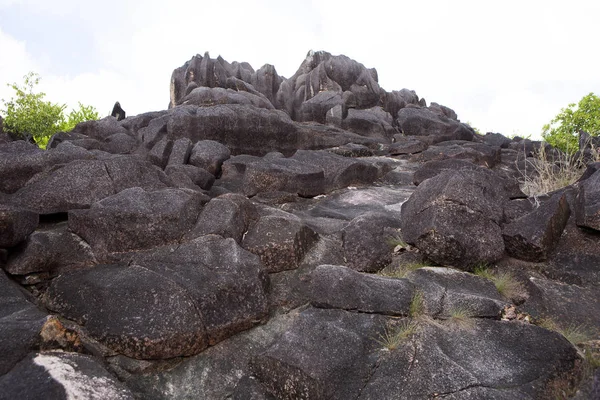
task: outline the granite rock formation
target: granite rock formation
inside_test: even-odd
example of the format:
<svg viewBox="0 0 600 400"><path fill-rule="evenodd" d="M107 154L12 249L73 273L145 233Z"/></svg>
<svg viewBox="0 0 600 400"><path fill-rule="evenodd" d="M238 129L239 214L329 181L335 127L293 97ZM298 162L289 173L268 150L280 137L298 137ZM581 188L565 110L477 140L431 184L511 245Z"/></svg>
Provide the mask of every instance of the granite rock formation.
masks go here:
<svg viewBox="0 0 600 400"><path fill-rule="evenodd" d="M81 123L70 132L54 135L46 151L0 132L0 398L209 399L546 399L573 393L583 399L600 391L598 372L590 372L590 357L596 357L600 312L599 170L593 163L578 183L546 196L528 198L519 188L519 167L529 162L541 143L494 134L478 135L448 107L421 99L410 89L387 92L379 86L377 71L347 57L311 51L292 77L285 79L269 64L255 70L250 64L197 55L172 72L169 109L119 119L112 117ZM573 344L543 319L561 327L583 326L589 336ZM510 288L496 280L508 276Z"/></svg>

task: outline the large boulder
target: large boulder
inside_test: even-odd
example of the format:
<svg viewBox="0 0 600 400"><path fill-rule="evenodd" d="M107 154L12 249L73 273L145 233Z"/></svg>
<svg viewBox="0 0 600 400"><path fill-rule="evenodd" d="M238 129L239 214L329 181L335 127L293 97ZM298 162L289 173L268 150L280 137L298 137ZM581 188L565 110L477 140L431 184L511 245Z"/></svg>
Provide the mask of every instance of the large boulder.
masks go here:
<svg viewBox="0 0 600 400"><path fill-rule="evenodd" d="M192 355L238 332L249 328L262 320L266 315L266 283L262 268L257 257L241 249L233 240L209 235L181 245L159 248L153 251L138 254L129 265L106 265L62 275L53 280L44 299L48 308L85 326L87 334L117 352L133 358L158 359Z"/></svg>
<svg viewBox="0 0 600 400"><path fill-rule="evenodd" d="M157 191L146 191L138 187L124 190L115 195L106 198L91 205L89 209L69 211L69 229L87 241L98 254L148 248L179 240L183 234L193 227L201 208L204 196L196 192L179 189L165 189Z"/></svg>
<svg viewBox="0 0 600 400"><path fill-rule="evenodd" d="M198 141L193 148L189 160L190 164L204 169L217 177L220 176L222 163L230 158L231 152L227 147L217 141L209 140L202 141Z"/></svg>
<svg viewBox="0 0 600 400"><path fill-rule="evenodd" d="M37 228L39 221L39 216L38 214L28 210L1 204L0 205L0 248L5 248L12 247L23 241Z"/></svg>
<svg viewBox="0 0 600 400"><path fill-rule="evenodd" d="M536 262L543 261L547 259L551 251L555 249L571 214L569 205L567 201L566 195L564 193L554 195L548 200L541 204L538 208L522 217L515 220L503 227L502 234L504 240L507 253L516 258Z"/></svg>
<svg viewBox="0 0 600 400"><path fill-rule="evenodd" d="M488 179L487 174L477 170L460 170L444 172L421 183L409 199L402 207L401 226L403 238L406 242L414 245L429 258L439 264L469 269L478 264L495 262L501 258L504 252L504 245L499 224L503 216L503 206L507 199L504 189Z"/></svg>
<svg viewBox="0 0 600 400"><path fill-rule="evenodd" d="M399 128L404 135L426 137L431 143L435 143L450 140L464 140L471 141L474 137L474 131L468 126L426 108L406 107L398 111L397 122Z"/></svg>
<svg viewBox="0 0 600 400"><path fill-rule="evenodd" d="M297 217L291 214L281 212L276 214L263 216L250 227L242 242L244 248L260 257L268 272L273 273L297 268L305 254L318 240L319 235L305 224Z"/></svg>
<svg viewBox="0 0 600 400"><path fill-rule="evenodd" d="M408 280L388 278L370 274L360 273L344 266L320 265L310 274L309 289L308 289L311 302L315 307L324 308L333 308L361 312L400 316L409 314L409 307L415 293L415 287Z"/></svg>
<svg viewBox="0 0 600 400"><path fill-rule="evenodd" d="M167 187L168 179L164 173L149 163L127 156L119 156L104 160L79 160L73 161L57 169L47 171L37 175L25 186L13 195L11 199L12 203L19 204L41 214L50 214L88 208L95 202L131 187L139 187L149 190L154 190Z"/></svg>

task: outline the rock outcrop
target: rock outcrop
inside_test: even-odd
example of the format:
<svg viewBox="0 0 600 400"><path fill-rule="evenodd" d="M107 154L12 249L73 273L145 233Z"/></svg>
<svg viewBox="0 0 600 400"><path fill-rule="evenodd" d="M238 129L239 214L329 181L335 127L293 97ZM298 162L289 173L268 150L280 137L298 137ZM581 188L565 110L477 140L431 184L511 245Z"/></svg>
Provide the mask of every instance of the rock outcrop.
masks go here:
<svg viewBox="0 0 600 400"><path fill-rule="evenodd" d="M70 132L55 134L46 151L0 133L0 398L287 399L546 399L574 392L583 378L579 397L600 391L589 372L597 353L600 287L598 168L594 163L575 185L546 196L527 197L520 189L519 171L543 144L494 134L478 135L449 107L427 102L409 89L388 92L379 86L377 72L345 56L311 51L292 77L285 79L269 64L255 70L250 64L197 55L172 73L169 109L121 119L112 117L81 123ZM558 332L579 325L588 335L571 343Z"/></svg>

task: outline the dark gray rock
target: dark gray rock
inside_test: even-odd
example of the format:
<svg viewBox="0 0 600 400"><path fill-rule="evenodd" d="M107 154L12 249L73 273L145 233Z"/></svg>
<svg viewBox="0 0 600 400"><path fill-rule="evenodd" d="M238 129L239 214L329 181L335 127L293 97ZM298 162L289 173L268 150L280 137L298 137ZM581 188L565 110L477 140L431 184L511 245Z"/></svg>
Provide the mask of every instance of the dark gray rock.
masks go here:
<svg viewBox="0 0 600 400"><path fill-rule="evenodd" d="M412 137L408 137L401 135L394 135L395 139L394 143L389 146L388 151L390 155L397 155L412 154L419 153L427 149L428 145L422 141L416 138Z"/></svg>
<svg viewBox="0 0 600 400"><path fill-rule="evenodd" d="M226 238L232 238L241 245L243 236L248 230L249 226L254 222L258 220L259 216L255 205L244 196L232 193L230 194L224 194L209 201L203 208L199 216L193 229L187 235L187 237L195 237L208 234L216 234Z"/></svg>
<svg viewBox="0 0 600 400"><path fill-rule="evenodd" d="M179 240L183 234L193 227L199 214L204 196L196 192L177 189L167 189L156 191L146 191L141 188L137 187L124 190L115 195L106 198L91 205L90 209L82 210L73 210L69 212L69 229L81 237L89 243L97 254L102 254L147 248Z"/></svg>
<svg viewBox="0 0 600 400"><path fill-rule="evenodd" d="M460 333L437 324L422 325L414 339L379 359L378 366L361 392L359 399L375 399L386 398L390 392L396 394L399 399L431 398L443 394L456 399L483 398L495 400L549 398L546 392L547 386L557 375L573 373L578 357L576 349L558 334L533 325L484 319L477 321L472 329L463 329ZM475 393L483 393L485 397L469 397Z"/></svg>
<svg viewBox="0 0 600 400"><path fill-rule="evenodd" d="M166 138L163 138L155 144L148 153L147 158L151 163L163 169L165 168L168 163L170 155L172 151L173 147L173 141Z"/></svg>
<svg viewBox="0 0 600 400"><path fill-rule="evenodd" d="M168 165L165 169L166 175L170 177L174 185L181 188L186 187L194 189L200 188L204 190L210 190L215 181L215 177L210 173L202 168L187 164L183 165L178 164L176 165Z"/></svg>
<svg viewBox="0 0 600 400"><path fill-rule="evenodd" d="M369 378L377 360L375 352L377 342L373 339L386 321L382 316L336 310L308 309L300 314L293 324L272 346L252 360L251 368L257 378L275 397L280 399L315 398L347 399L356 396Z"/></svg>
<svg viewBox="0 0 600 400"><path fill-rule="evenodd" d="M538 262L546 260L557 245L571 213L565 194L556 194L550 199L543 203L536 209L530 213L504 226L502 232L506 250L513 257L529 261Z"/></svg>
<svg viewBox="0 0 600 400"><path fill-rule="evenodd" d="M79 160L73 161L58 169L48 171L38 175L25 186L12 196L11 203L19 204L41 214L49 214L90 207L93 203L130 187L139 187L150 190L165 188L167 179L163 172L150 164L129 156L119 156L106 160Z"/></svg>
<svg viewBox="0 0 600 400"><path fill-rule="evenodd" d="M507 199L504 189L490 181L485 173L475 170L461 170L444 172L421 183L406 203L402 205L401 227L404 241L414 245L430 259L440 264L468 269L480 263L491 263L500 259L505 251L499 224L503 216L503 206Z"/></svg>
<svg viewBox="0 0 600 400"><path fill-rule="evenodd" d="M483 143L488 144L486 145L503 148L508 148L512 140L499 133L487 132L483 138Z"/></svg>
<svg viewBox="0 0 600 400"><path fill-rule="evenodd" d="M408 315L411 302L416 288L407 280L390 278L357 272L344 266L320 265L310 274L309 287L309 297L313 306L321 308L333 308L345 310L388 315Z"/></svg>
<svg viewBox="0 0 600 400"><path fill-rule="evenodd" d="M4 400L20 398L25 399L90 399L133 400L134 396L127 388L105 369L102 363L90 356L77 353L57 352L45 352L41 353L33 353L16 365L14 369L0 378L0 398Z"/></svg>
<svg viewBox="0 0 600 400"><path fill-rule="evenodd" d="M414 157L420 161L443 160L447 159L466 160L472 163L489 168L492 168L501 161L501 151L499 147L494 147L479 143L473 143L461 141L444 141L428 148Z"/></svg>
<svg viewBox="0 0 600 400"><path fill-rule="evenodd" d="M328 192L355 184L368 184L374 182L377 178L377 168L366 162L341 156L324 151L314 151L298 150L291 158L306 164L322 169L325 175L326 185L325 191Z"/></svg>
<svg viewBox="0 0 600 400"><path fill-rule="evenodd" d="M167 165L180 165L187 164L190 156L193 144L188 138L181 138L174 141L172 149L168 160Z"/></svg>
<svg viewBox="0 0 600 400"><path fill-rule="evenodd" d="M45 297L45 303L47 308L84 326L89 335L114 351L134 358L153 359L169 358L196 354L208 346L208 342L201 314L185 289L166 277L153 271L142 265L101 265L87 270L77 271L62 275L53 280Z"/></svg>
<svg viewBox="0 0 600 400"><path fill-rule="evenodd" d="M416 136L429 137L431 143L435 143L450 140L473 140L474 136L474 132L467 126L431 110L424 108L406 107L398 111L397 122L399 128L404 135L411 136Z"/></svg>
<svg viewBox="0 0 600 400"><path fill-rule="evenodd" d="M22 141L15 141L0 145L0 177L0 192L9 193L13 193L23 186L36 174L57 165L69 163L74 160L83 159L92 159L93 155L84 149L70 143L66 144L59 149L53 149L46 151L40 149L35 145Z"/></svg>
<svg viewBox="0 0 600 400"><path fill-rule="evenodd" d="M575 205L575 212L577 220L577 225L583 227L600 231L600 171L599 170L580 184L579 191Z"/></svg>
<svg viewBox="0 0 600 400"><path fill-rule="evenodd" d="M219 104L230 104L251 105L255 107L269 109L274 109L274 107L266 97L260 93L255 94L242 90L236 90L219 88L198 87L194 89L182 99L181 104L185 105L208 106L213 106Z"/></svg>
<svg viewBox="0 0 600 400"><path fill-rule="evenodd" d="M89 246L81 238L67 230L67 223L62 223L55 228L36 231L20 246L10 254L4 269L12 275L25 275L33 273L42 273L46 272L52 274L83 268L95 264L95 258Z"/></svg>
<svg viewBox="0 0 600 400"><path fill-rule="evenodd" d="M206 140L202 141L198 141L193 148L189 160L190 164L204 169L215 176L220 176L222 163L230 158L231 153L227 147L216 141L210 140Z"/></svg>
<svg viewBox="0 0 600 400"><path fill-rule="evenodd" d="M17 285L10 280L3 271L0 271L0 349L2 356L0 359L0 375L3 375L10 371L22 358L39 346L41 340L39 335L46 320L47 314L41 311L28 301ZM1 389L0 393L4 393Z"/></svg>
<svg viewBox="0 0 600 400"><path fill-rule="evenodd" d="M132 154L137 148L139 144L135 137L123 132L119 132L112 135L105 139L105 141L103 145L100 149L113 154Z"/></svg>
<svg viewBox="0 0 600 400"><path fill-rule="evenodd" d="M337 106L343 107L344 102L340 92L330 90L317 93L315 96L302 103L297 117L298 121L312 121L324 124L326 123L327 114L329 110ZM341 123L339 124L334 124L335 126L342 127Z"/></svg>
<svg viewBox="0 0 600 400"><path fill-rule="evenodd" d="M74 133L82 134L102 142L103 141L114 134L121 133L127 134L128 132L116 118L111 116L109 116L99 120L92 120L79 123L71 132Z"/></svg>
<svg viewBox="0 0 600 400"><path fill-rule="evenodd" d="M399 132L392 126L393 120L390 114L385 111L380 107L373 107L373 108L361 110L355 109L349 109L346 118L343 119L341 127L362 136L370 137L380 139L385 142L390 142L393 135Z"/></svg>
<svg viewBox="0 0 600 400"><path fill-rule="evenodd" d="M291 214L281 212L276 214L263 216L250 227L242 242L242 247L260 257L268 272L273 273L297 268L305 254L315 243L318 239L318 234L301 222L299 218Z"/></svg>
<svg viewBox="0 0 600 400"><path fill-rule="evenodd" d="M106 265L62 275L53 280L45 297L46 307L85 326L86 333L109 348L128 357L144 359L159 359L193 355L214 344L261 321L266 315L266 281L258 258L240 248L233 240L210 235L173 247L164 247L136 255L129 265Z"/></svg>
<svg viewBox="0 0 600 400"><path fill-rule="evenodd" d="M472 318L478 317L489 318L498 318L501 310L507 303L498 292L495 286L491 281L472 274L452 269L439 267L423 267L411 272L406 275L406 279L412 283L419 290L423 293L424 314L443 319L449 318L453 312L463 311Z"/></svg>
<svg viewBox="0 0 600 400"><path fill-rule="evenodd" d="M15 246L26 239L37 227L39 222L39 215L29 210L0 204L0 248L6 248Z"/></svg>
<svg viewBox="0 0 600 400"><path fill-rule="evenodd" d="M348 267L363 272L375 272L380 270L386 266L391 262L392 252L386 240L387 235L387 230L394 230L400 227L400 221L392 216L380 213L371 212L359 216L353 219L342 231L344 255Z"/></svg>

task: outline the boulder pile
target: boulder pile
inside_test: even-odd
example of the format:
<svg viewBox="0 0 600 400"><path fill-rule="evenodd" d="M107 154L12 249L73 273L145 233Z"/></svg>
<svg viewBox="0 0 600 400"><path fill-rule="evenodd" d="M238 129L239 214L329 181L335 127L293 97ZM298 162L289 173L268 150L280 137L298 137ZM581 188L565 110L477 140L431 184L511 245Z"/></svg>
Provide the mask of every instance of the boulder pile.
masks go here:
<svg viewBox="0 0 600 400"><path fill-rule="evenodd" d="M0 398L105 399L491 399L600 398L600 373L591 367L597 354L600 322L600 170L593 162L578 183L543 196L529 197L519 189L522 166L531 161L543 143L492 133L480 136L448 107L427 102L409 89L387 92L378 85L377 71L346 57L310 51L292 78L282 78L270 64L255 70L248 64L197 55L172 72L169 110L81 123L74 130L53 136L47 150L0 133ZM588 335L575 341L566 331L573 326Z"/></svg>

